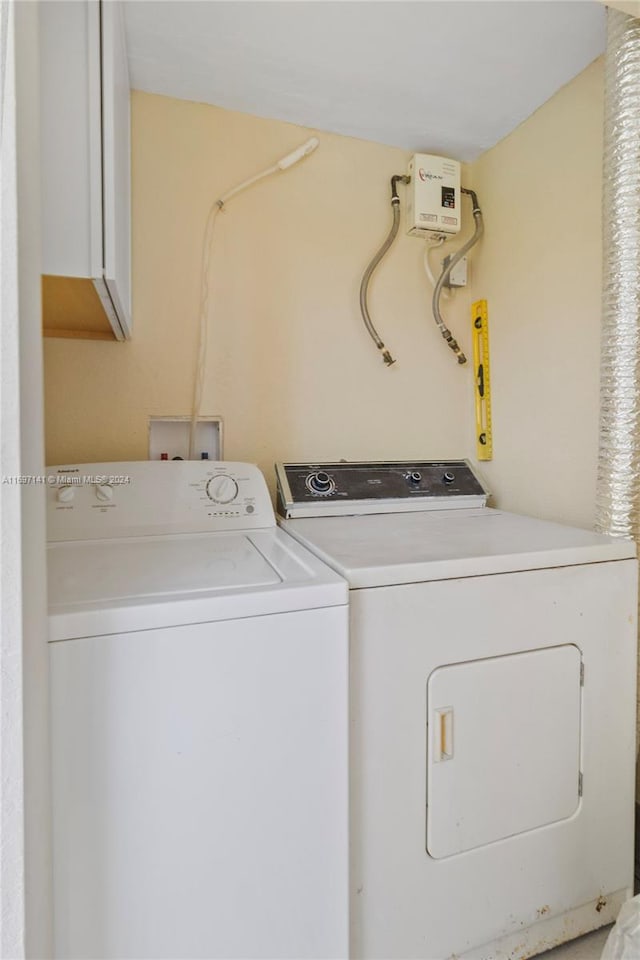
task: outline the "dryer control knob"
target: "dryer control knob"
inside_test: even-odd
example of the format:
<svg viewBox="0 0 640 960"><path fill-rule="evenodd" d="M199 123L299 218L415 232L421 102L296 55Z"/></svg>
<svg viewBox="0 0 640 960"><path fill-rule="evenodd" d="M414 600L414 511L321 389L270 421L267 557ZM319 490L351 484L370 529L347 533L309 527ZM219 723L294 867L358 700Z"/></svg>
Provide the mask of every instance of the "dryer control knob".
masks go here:
<svg viewBox="0 0 640 960"><path fill-rule="evenodd" d="M231 477L225 474L221 474L211 478L207 484L206 491L209 498L216 503L225 504L232 502L236 497L238 493L238 486L235 480Z"/></svg>
<svg viewBox="0 0 640 960"><path fill-rule="evenodd" d="M95 495L98 500L104 502L110 502L113 498L113 487L107 483L99 483L95 485Z"/></svg>
<svg viewBox="0 0 640 960"><path fill-rule="evenodd" d="M57 501L63 503L69 503L74 499L75 493L75 487L71 485L63 485L58 488L56 496Z"/></svg>
<svg viewBox="0 0 640 960"><path fill-rule="evenodd" d="M332 493L335 489L335 484L332 478L324 471L318 471L309 475L306 480L306 486L312 493L319 494L323 494L327 495Z"/></svg>
<svg viewBox="0 0 640 960"><path fill-rule="evenodd" d="M445 484L450 484L454 482L455 480L455 476L456 475L451 472L447 471L448 472L445 472L442 479Z"/></svg>
<svg viewBox="0 0 640 960"><path fill-rule="evenodd" d="M422 479L422 474L417 471L413 471L407 475L406 479L412 484L416 485L420 483Z"/></svg>

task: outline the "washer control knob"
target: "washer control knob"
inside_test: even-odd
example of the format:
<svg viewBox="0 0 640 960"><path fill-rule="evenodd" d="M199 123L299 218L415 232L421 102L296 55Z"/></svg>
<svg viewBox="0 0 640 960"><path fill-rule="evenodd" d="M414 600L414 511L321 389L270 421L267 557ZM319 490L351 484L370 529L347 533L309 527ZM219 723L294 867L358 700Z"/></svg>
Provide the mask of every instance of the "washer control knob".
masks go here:
<svg viewBox="0 0 640 960"><path fill-rule="evenodd" d="M107 483L99 483L95 485L95 495L98 500L104 502L110 502L113 498L113 486Z"/></svg>
<svg viewBox="0 0 640 960"><path fill-rule="evenodd" d="M452 484L455 480L455 474L449 471L444 473L442 480L446 484Z"/></svg>
<svg viewBox="0 0 640 960"><path fill-rule="evenodd" d="M328 495L332 493L335 489L335 483L331 477L324 471L318 471L309 475L306 480L306 486L312 493Z"/></svg>
<svg viewBox="0 0 640 960"><path fill-rule="evenodd" d="M231 477L225 474L220 474L209 480L207 484L206 491L209 498L216 503L225 504L232 502L236 497L238 493L238 486L235 480Z"/></svg>
<svg viewBox="0 0 640 960"><path fill-rule="evenodd" d="M58 488L56 496L57 501L63 503L69 503L74 499L75 493L75 487L71 485L63 485Z"/></svg>
<svg viewBox="0 0 640 960"><path fill-rule="evenodd" d="M416 485L420 483L422 479L422 474L418 471L413 471L408 474L406 478L412 485Z"/></svg>

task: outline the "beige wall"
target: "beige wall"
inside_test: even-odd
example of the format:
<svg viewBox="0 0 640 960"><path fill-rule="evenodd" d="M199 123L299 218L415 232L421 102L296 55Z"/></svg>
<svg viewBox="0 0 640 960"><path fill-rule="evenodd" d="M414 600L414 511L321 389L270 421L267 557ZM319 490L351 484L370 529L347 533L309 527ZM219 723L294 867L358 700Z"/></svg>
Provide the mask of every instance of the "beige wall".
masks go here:
<svg viewBox="0 0 640 960"><path fill-rule="evenodd" d="M486 218L486 235L475 261L476 295L488 298L490 317L494 442L494 459L484 471L501 507L590 527L593 521L597 455L601 274L601 224L603 64L597 60L502 142L482 156L473 167L473 175Z"/></svg>
<svg viewBox="0 0 640 960"><path fill-rule="evenodd" d="M202 412L224 416L226 458L254 460L271 476L275 459L468 456L473 413L470 369L460 368L430 318L430 289L422 269L423 241L401 235L371 282L370 309L381 334L399 362L388 370L364 329L357 304L361 275L390 228L389 177L405 171L409 154L397 149L319 132L320 147L310 158L233 199L217 221L213 252L209 365ZM308 139L308 129L154 95L133 93L133 339L129 344L48 339L46 343L47 462L147 458L147 417L190 413L195 355L202 234L211 200ZM454 330L468 340L468 301L465 290L456 295Z"/></svg>
<svg viewBox="0 0 640 960"><path fill-rule="evenodd" d="M371 282L371 315L399 363L385 369L361 322L357 298L362 271L390 228L389 176L404 171L409 156L401 150L320 132L321 147L304 162L235 198L218 220L213 253L210 357L202 412L224 416L226 458L254 460L271 476L275 459L475 456L472 367L459 367L439 336L430 314L430 289L422 271L423 242L402 235ZM483 468L500 506L589 526L592 522L597 448L599 331L602 66L596 62L503 141L483 155L466 175L479 192L487 229L481 248L472 253L471 289L442 304L454 332L470 354L468 305L472 296L488 298L491 330L495 458ZM189 413L195 356L201 238L211 200L308 138L310 130L155 95L133 94L133 340L127 344L60 340L46 342L47 462L146 458L148 416Z"/></svg>
<svg viewBox="0 0 640 960"><path fill-rule="evenodd" d="M635 17L640 17L640 4L639 0L599 0L608 6Z"/></svg>

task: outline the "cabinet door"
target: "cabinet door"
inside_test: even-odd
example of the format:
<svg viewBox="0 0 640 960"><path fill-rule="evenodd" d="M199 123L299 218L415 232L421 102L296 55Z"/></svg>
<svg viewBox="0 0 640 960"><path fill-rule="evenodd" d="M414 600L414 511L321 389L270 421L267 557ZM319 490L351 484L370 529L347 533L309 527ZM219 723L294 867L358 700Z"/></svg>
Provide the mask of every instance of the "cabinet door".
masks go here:
<svg viewBox="0 0 640 960"><path fill-rule="evenodd" d="M42 273L59 277L82 278L102 277L103 261L101 124L100 10L98 0L80 2L43 2L39 5L40 33L40 94L42 177Z"/></svg>
<svg viewBox="0 0 640 960"><path fill-rule="evenodd" d="M581 655L576 645L568 644L556 647L450 665L433 670L427 684L428 721L427 826L427 851L435 858L443 858L571 817L579 805L581 702Z"/></svg>
<svg viewBox="0 0 640 960"><path fill-rule="evenodd" d="M122 4L116 0L101 3L102 37L103 184L104 188L104 280L125 338L131 336L130 267L130 93Z"/></svg>

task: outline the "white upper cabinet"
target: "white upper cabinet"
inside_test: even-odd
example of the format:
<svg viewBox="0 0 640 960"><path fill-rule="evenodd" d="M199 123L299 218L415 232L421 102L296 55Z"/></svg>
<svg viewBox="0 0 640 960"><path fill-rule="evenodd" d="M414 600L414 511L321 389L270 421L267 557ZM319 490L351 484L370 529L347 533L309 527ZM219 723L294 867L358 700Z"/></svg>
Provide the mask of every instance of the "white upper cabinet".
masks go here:
<svg viewBox="0 0 640 960"><path fill-rule="evenodd" d="M107 2L102 4L102 69L103 163L104 279L126 337L131 334L130 282L130 179L131 157L130 130L130 88L124 29L123 13L121 3Z"/></svg>
<svg viewBox="0 0 640 960"><path fill-rule="evenodd" d="M122 6L114 0L46 0L40 3L42 206L43 257L43 331L49 335L123 340L131 336L130 273L130 93Z"/></svg>

